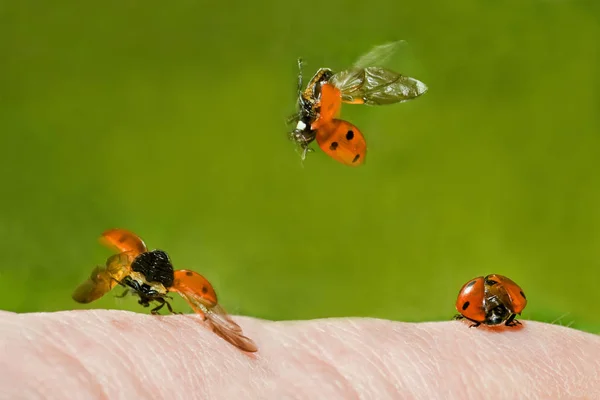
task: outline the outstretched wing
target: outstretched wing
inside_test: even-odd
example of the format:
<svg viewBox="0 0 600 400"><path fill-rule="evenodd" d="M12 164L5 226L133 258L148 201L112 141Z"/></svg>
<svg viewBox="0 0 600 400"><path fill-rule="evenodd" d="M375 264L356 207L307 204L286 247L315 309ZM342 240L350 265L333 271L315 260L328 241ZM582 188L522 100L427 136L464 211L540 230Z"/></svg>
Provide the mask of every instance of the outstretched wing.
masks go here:
<svg viewBox="0 0 600 400"><path fill-rule="evenodd" d="M72 298L79 303L89 303L98 299L113 288L115 284L111 277L107 272L105 266L96 266L93 270L89 278L77 287L72 295Z"/></svg>
<svg viewBox="0 0 600 400"><path fill-rule="evenodd" d="M142 239L130 231L123 229L116 228L105 231L100 238L101 243L114 250L120 252L132 252L136 254L140 254L146 252L147 248Z"/></svg>
<svg viewBox="0 0 600 400"><path fill-rule="evenodd" d="M205 321L211 326L213 332L232 344L245 351L250 352L254 352L258 349L255 343L250 339L242 334L242 330L240 326L231 319L224 309L217 304L217 298L214 289L208 280L201 275L193 271L187 270L179 270L174 272L175 276L174 283L170 290L178 292L196 313L204 317Z"/></svg>
<svg viewBox="0 0 600 400"><path fill-rule="evenodd" d="M79 303L89 303L98 299L110 290L121 281L124 277L130 273L130 264L133 257L127 253L121 253L110 257L105 266L98 266L93 269L89 278L78 286L72 295L72 298Z"/></svg>
<svg viewBox="0 0 600 400"><path fill-rule="evenodd" d="M331 81L341 92L343 102L354 104L383 105L404 102L415 98L425 93L428 89L424 83L414 78L403 75L382 67L371 66L364 68L354 68L342 71L334 75Z"/></svg>
<svg viewBox="0 0 600 400"><path fill-rule="evenodd" d="M220 306L217 306L209 311L207 315L207 320L211 325L214 333L235 346L247 352L255 352L259 349L252 340L243 334L241 328L234 322L231 319L227 314Z"/></svg>
<svg viewBox="0 0 600 400"><path fill-rule="evenodd" d="M319 126L325 123L328 123L339 115L342 102L341 94L340 90L333 85L326 83L321 86L321 93L319 101L319 118L311 125L312 129L318 129Z"/></svg>
<svg viewBox="0 0 600 400"><path fill-rule="evenodd" d="M427 91L427 86L421 81L395 72L385 66L386 63L399 48L407 42L400 40L373 47L370 51L359 58L352 68L337 73L331 78L331 82L341 91L343 102L354 104L384 105L402 102L416 98Z"/></svg>
<svg viewBox="0 0 600 400"><path fill-rule="evenodd" d="M399 48L399 47L407 42L403 40L398 40L400 41L391 42L373 47L369 52L361 56L354 64L354 68L358 69L362 69L366 68L370 66L383 66Z"/></svg>

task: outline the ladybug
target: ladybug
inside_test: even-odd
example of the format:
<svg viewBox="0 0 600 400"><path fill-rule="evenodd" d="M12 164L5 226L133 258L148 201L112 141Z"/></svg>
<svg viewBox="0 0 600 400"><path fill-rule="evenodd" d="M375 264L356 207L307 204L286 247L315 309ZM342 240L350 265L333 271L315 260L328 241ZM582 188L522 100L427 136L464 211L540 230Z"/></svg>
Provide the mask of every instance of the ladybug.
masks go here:
<svg viewBox="0 0 600 400"><path fill-rule="evenodd" d="M371 51L364 55L350 68L336 73L328 68L320 68L311 79L303 91L302 59L298 60L299 73L297 90L298 104L298 113L288 118L288 123L296 123L296 127L288 136L302 152L301 156L304 160L307 153L313 150L308 146L315 140L323 151L338 162L351 166L358 166L364 163L367 149L365 138L361 131L352 123L338 118L342 103L357 104L380 105L398 103L414 99L425 93L429 88L421 81L373 64L380 63L389 58L403 41L398 41L374 47Z"/></svg>
<svg viewBox="0 0 600 400"><path fill-rule="evenodd" d="M457 319L466 319L474 323L469 327L476 327L481 324L488 325L498 325L503 323L507 326L514 326L521 323L515 319L516 315L520 315L527 303L526 297L522 289L514 282L510 279L501 275L492 274L484 277L477 277L468 282L461 288L455 305L457 310L460 314L454 317Z"/></svg>
<svg viewBox="0 0 600 400"><path fill-rule="evenodd" d="M212 328L213 332L244 351L251 352L257 351L257 347L251 339L243 335L242 330L218 303L216 292L208 280L201 275L191 270L175 270L167 253L161 250L148 250L143 240L133 233L123 229L112 229L103 233L101 240L103 244L119 252L106 260L105 266L98 266L92 271L91 276L77 287L72 296L74 300L80 303L89 303L100 298L118 284L126 288L121 297L131 293L139 297L139 304L148 307L152 301L159 304L151 310L151 314L158 314L159 310L166 305L170 312L176 314L167 299L171 299L169 292L178 293L203 320Z"/></svg>

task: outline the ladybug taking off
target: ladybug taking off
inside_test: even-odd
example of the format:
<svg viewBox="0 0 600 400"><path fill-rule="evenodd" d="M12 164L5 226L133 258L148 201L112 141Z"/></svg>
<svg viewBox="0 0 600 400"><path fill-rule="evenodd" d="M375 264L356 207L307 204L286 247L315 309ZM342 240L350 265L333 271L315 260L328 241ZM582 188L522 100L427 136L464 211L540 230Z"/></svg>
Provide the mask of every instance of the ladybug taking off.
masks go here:
<svg viewBox="0 0 600 400"><path fill-rule="evenodd" d="M495 274L482 277L478 277L466 283L461 289L458 296L456 304L456 308L460 315L455 316L455 319L467 319L475 323L470 327L476 327L483 323L485 325L498 325L504 322L505 326L514 326L521 323L515 319L517 314L520 315L527 303L526 297L522 289L514 282L508 278Z"/></svg>
<svg viewBox="0 0 600 400"><path fill-rule="evenodd" d="M377 46L363 56L350 68L336 73L327 67L318 70L303 91L302 61L298 60L299 69L298 82L298 113L289 118L288 123L296 123L296 127L289 135L302 152L302 159L312 150L309 146L315 139L323 151L337 161L350 166L358 166L365 162L366 150L366 142L364 136L356 126L344 120L337 119L342 103L355 104L380 105L398 103L414 99L427 91L427 86L418 80L379 66L394 53L401 41Z"/></svg>
<svg viewBox="0 0 600 400"><path fill-rule="evenodd" d="M211 284L201 275L191 270L174 270L168 255L162 250L148 250L143 240L131 232L121 229L112 229L102 233L101 242L119 253L108 258L105 266L97 266L92 272L90 278L78 286L72 296L74 300L80 303L89 303L100 298L118 284L127 288L121 297L130 292L139 297L139 304L148 307L153 300L159 304L150 311L156 315L165 304L171 313L175 313L167 300L169 292L175 292L182 296L192 309L204 319L216 334L244 351L255 352L257 348L254 342L242 334L242 330L217 303L217 296Z"/></svg>

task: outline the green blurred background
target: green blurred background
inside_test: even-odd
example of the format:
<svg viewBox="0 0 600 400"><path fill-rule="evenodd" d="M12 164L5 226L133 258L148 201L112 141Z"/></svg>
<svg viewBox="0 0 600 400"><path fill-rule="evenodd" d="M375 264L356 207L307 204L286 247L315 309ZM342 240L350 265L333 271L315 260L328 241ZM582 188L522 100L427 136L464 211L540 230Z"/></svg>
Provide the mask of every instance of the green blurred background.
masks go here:
<svg viewBox="0 0 600 400"><path fill-rule="evenodd" d="M522 286L530 299L523 318L558 323L600 333L597 283L600 279L600 49L600 3L593 1L474 1L436 2L384 0L370 5L361 1L298 2L274 0L258 2L130 1L81 2L76 0L48 2L22 0L0 4L0 104L1 166L0 229L3 258L0 269L0 308L20 312L65 310L83 307L71 301L71 291L111 254L96 241L105 228L124 227L141 235L150 247L168 250L176 267L194 269L211 280L228 312L270 319L299 319L340 316L368 316L407 321L447 320L453 315L457 291L469 278L490 273L506 274ZM296 57L304 57L307 76L320 67L345 68L374 45L400 39L409 42L395 69L424 81L431 90L416 101L385 107L344 106L341 114L362 129L370 146L366 165L357 169L338 164L318 149L302 164L287 136L286 117L295 111ZM89 306L147 312L133 298L115 299L118 289ZM180 299L176 306L188 310Z"/></svg>

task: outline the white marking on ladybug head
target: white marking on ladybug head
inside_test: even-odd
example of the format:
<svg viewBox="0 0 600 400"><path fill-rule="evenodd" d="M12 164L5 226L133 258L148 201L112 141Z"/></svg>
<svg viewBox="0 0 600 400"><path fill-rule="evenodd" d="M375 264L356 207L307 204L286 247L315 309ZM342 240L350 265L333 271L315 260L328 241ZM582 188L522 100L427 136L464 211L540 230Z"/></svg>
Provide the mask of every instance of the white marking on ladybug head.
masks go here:
<svg viewBox="0 0 600 400"><path fill-rule="evenodd" d="M296 130L300 131L304 131L306 128L306 124L302 121L298 121L296 128Z"/></svg>

